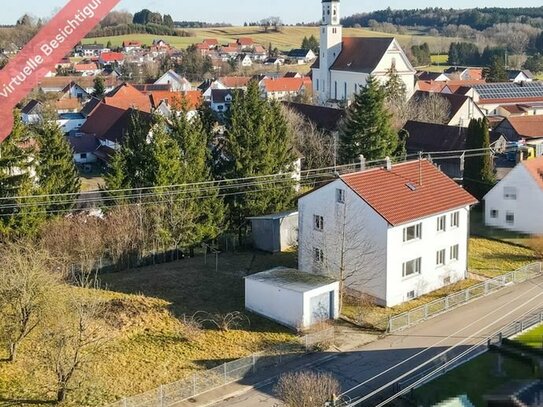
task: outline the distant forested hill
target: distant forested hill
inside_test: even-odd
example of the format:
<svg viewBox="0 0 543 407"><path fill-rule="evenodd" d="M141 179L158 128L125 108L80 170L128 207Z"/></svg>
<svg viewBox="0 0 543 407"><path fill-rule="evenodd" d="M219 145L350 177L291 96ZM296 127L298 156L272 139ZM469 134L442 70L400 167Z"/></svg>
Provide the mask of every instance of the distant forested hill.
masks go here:
<svg viewBox="0 0 543 407"><path fill-rule="evenodd" d="M449 25L466 25L478 30L483 30L499 23L517 23L528 24L539 28L543 28L543 7L535 8L486 8L463 10L459 10L436 8L417 9L407 10L393 10L389 9L377 11L369 13L360 13L343 19L343 24L348 27L362 26L366 27L371 25L370 21L373 20L379 23L387 23L404 26L423 26L428 27L443 28Z"/></svg>

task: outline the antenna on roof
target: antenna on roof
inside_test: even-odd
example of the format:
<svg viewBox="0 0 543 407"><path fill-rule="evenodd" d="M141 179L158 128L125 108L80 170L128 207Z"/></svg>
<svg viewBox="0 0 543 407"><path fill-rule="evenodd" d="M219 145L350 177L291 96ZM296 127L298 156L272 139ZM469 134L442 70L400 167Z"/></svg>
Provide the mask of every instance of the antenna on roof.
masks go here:
<svg viewBox="0 0 543 407"><path fill-rule="evenodd" d="M422 152L423 151L419 152L419 185L421 185L421 187L423 183L422 168Z"/></svg>

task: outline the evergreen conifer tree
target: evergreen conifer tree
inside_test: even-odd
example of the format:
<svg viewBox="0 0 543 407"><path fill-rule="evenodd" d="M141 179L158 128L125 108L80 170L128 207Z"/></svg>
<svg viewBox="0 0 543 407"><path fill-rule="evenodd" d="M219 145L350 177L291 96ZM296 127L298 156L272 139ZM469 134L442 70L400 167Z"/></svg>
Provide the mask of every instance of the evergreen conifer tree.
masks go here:
<svg viewBox="0 0 543 407"><path fill-rule="evenodd" d="M472 119L469 125L466 142L466 150L480 150L475 152L467 153L468 157L465 158L464 171L464 185L465 189L477 198L482 199L487 192L493 187L495 180L492 157L490 150L490 144L489 127L487 119Z"/></svg>
<svg viewBox="0 0 543 407"><path fill-rule="evenodd" d="M47 210L50 215L54 216L62 211L68 210L74 207L77 197L75 194L80 191L80 179L78 171L74 161L73 151L66 138L57 124L53 122L45 121L35 128L37 132L38 150L36 164L36 176L42 193L46 195L57 194L74 194L58 198L50 198L51 203L47 206Z"/></svg>
<svg viewBox="0 0 543 407"><path fill-rule="evenodd" d="M230 223L237 228L241 240L246 224L246 217L278 212L292 207L295 194L295 183L291 176L296 158L288 125L279 105L275 102L262 100L257 82L252 82L244 94L238 93L233 102L228 122L227 147L232 166L226 177L231 178L242 178L283 173L285 178L271 184L258 184L254 186L252 192L232 197L228 200Z"/></svg>
<svg viewBox="0 0 543 407"><path fill-rule="evenodd" d="M392 125L391 114L387 111L385 103L386 93L382 86L374 78L370 77L366 85L355 97L354 101L348 109L346 119L340 130L340 146L339 150L340 160L344 163L352 163L359 159L359 155L364 155L367 160L383 159L387 156L393 156L397 150L399 141L398 136Z"/></svg>
<svg viewBox="0 0 543 407"><path fill-rule="evenodd" d="M29 147L31 139L29 132L21 121L19 113L15 112L15 123L11 134L0 146L0 195L4 209L0 209L0 238L5 239L32 235L36 233L44 217L44 210L38 204L37 200L22 198L37 194L38 190L31 177L30 170L31 161L35 153L34 149Z"/></svg>
<svg viewBox="0 0 543 407"><path fill-rule="evenodd" d="M94 82L94 87L93 96L100 98L102 98L105 94L105 84L103 78L99 76L98 76L94 79L93 84Z"/></svg>
<svg viewBox="0 0 543 407"><path fill-rule="evenodd" d="M503 62L501 58L497 56L493 56L491 60L490 66L484 70L485 78L487 82L495 83L500 82L508 82L508 76L507 71Z"/></svg>

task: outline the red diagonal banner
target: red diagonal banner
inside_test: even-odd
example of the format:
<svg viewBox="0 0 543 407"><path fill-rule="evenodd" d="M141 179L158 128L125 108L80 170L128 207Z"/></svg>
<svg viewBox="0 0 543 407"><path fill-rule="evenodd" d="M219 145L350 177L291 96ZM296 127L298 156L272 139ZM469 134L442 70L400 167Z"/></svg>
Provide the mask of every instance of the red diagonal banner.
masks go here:
<svg viewBox="0 0 543 407"><path fill-rule="evenodd" d="M15 106L32 91L50 71L55 71L57 65L121 0L70 0L68 4L51 20L38 33L0 72L0 143L10 134L13 127L13 119L12 112Z"/></svg>

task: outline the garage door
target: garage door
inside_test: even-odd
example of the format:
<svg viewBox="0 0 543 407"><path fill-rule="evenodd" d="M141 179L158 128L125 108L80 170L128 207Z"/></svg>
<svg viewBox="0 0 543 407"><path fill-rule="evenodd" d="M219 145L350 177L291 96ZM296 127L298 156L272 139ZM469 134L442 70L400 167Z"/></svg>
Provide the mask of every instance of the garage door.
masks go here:
<svg viewBox="0 0 543 407"><path fill-rule="evenodd" d="M310 304L311 308L311 325L327 320L331 319L331 312L332 292L328 292L315 297L311 298Z"/></svg>

